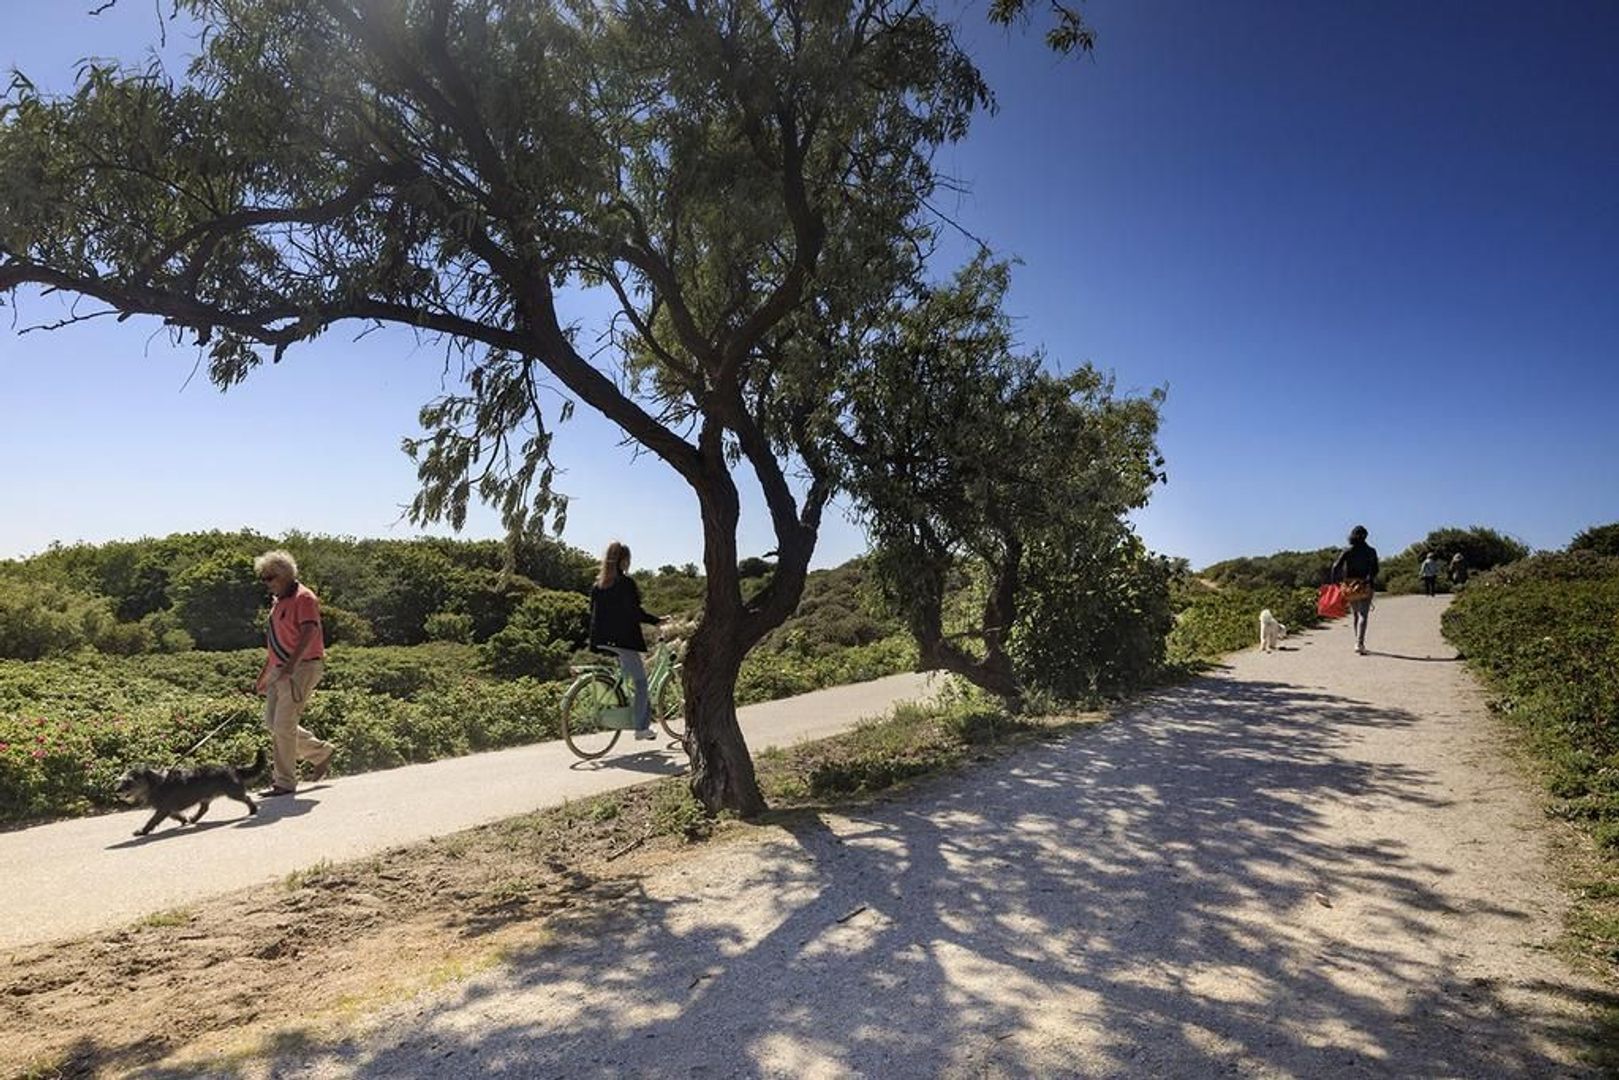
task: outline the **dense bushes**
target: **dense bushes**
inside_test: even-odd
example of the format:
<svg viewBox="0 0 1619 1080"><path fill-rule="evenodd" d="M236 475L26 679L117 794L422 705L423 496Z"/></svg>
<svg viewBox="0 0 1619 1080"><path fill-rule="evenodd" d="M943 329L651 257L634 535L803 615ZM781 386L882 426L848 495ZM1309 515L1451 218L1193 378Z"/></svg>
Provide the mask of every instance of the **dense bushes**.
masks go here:
<svg viewBox="0 0 1619 1080"><path fill-rule="evenodd" d="M569 658L575 650L584 647L588 631L589 601L581 594L551 590L538 590L525 598L503 630L490 638L484 646L485 664L496 674L514 676L528 674L548 678L559 678L565 675Z"/></svg>
<svg viewBox="0 0 1619 1080"><path fill-rule="evenodd" d="M1198 576L1219 585L1242 589L1277 588L1315 588L1326 581L1331 567L1339 553L1339 548L1329 547L1307 552L1283 551L1266 556L1237 558L1212 564Z"/></svg>
<svg viewBox="0 0 1619 1080"><path fill-rule="evenodd" d="M465 639L482 642L502 630L529 591L544 588L580 593L588 586L591 559L554 542L523 540L512 549L513 573L503 573L506 551L499 542L437 539L385 541L311 537L296 533L277 539L245 530L233 533L205 532L99 545L56 546L30 559L0 562L0 576L23 591L0 596L0 657L29 658L59 654L86 645L121 654L185 648L234 649L260 640L268 598L252 572L252 558L273 547L286 547L299 561L302 578L322 597L329 642L411 644L429 640L428 619L435 617L434 634Z"/></svg>
<svg viewBox="0 0 1619 1080"><path fill-rule="evenodd" d="M1418 573L1421 561L1428 552L1434 553L1447 568L1451 557L1460 552L1469 573L1474 574L1524 558L1530 553L1527 545L1492 529L1475 526L1467 529L1448 527L1435 530L1398 554L1383 560L1380 575L1382 589L1392 594L1415 593L1422 589ZM1439 582L1441 589L1449 591L1449 575L1441 575Z"/></svg>
<svg viewBox="0 0 1619 1080"><path fill-rule="evenodd" d="M1112 542L1099 542L1092 551L1066 551L1063 558L1030 558L1023 584L1026 590L1008 646L1024 686L1069 701L1089 701L1121 694L1150 683L1159 673L1165 658L1166 636L1173 622L1170 596L1171 562L1149 553L1137 537L1127 533Z"/></svg>
<svg viewBox="0 0 1619 1080"><path fill-rule="evenodd" d="M1569 552L1584 551L1602 555L1619 557L1619 522L1587 528L1575 536L1568 546Z"/></svg>
<svg viewBox="0 0 1619 1080"><path fill-rule="evenodd" d="M1578 551L1566 554L1541 554L1475 579L1443 615L1443 631L1481 674L1495 695L1494 706L1521 726L1548 767L1548 785L1562 815L1590 824L1602 846L1619 851L1619 558Z"/></svg>
<svg viewBox="0 0 1619 1080"><path fill-rule="evenodd" d="M1292 631L1316 625L1320 622L1316 612L1317 589L1313 588L1287 588L1271 587L1254 589L1207 589L1185 594L1173 628L1168 636L1168 652L1171 660L1186 661L1214 658L1223 653L1253 646L1258 641L1258 614L1266 607Z"/></svg>

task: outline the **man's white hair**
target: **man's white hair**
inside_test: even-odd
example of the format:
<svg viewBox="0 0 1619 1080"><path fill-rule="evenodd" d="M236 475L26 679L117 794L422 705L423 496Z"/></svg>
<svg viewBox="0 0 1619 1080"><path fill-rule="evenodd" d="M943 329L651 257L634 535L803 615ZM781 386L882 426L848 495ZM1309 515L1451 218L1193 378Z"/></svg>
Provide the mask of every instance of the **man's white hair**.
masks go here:
<svg viewBox="0 0 1619 1080"><path fill-rule="evenodd" d="M254 561L254 572L261 576L267 572L284 573L292 579L296 580L298 576L297 564L293 555L285 550L277 549L258 556Z"/></svg>

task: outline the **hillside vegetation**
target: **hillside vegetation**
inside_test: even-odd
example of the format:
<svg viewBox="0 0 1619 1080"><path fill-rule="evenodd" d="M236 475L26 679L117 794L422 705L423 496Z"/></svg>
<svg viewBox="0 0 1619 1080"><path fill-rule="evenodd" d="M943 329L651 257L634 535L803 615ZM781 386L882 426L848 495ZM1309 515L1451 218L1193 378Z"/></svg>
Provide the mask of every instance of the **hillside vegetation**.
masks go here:
<svg viewBox="0 0 1619 1080"><path fill-rule="evenodd" d="M518 552L517 573L502 577L499 543L450 541L353 541L295 536L280 540L245 532L176 535L158 540L53 549L33 559L0 564L0 764L0 821L27 820L109 806L116 775L133 762L170 765L207 733L223 725L201 758L248 761L262 741L262 700L248 692L263 660L264 590L252 576L251 555L282 544L293 550L322 599L335 594L353 606L325 605L330 651L326 675L306 714L306 724L340 746L335 769L350 773L558 737L557 712L571 662L584 657L591 559L557 544ZM799 611L748 657L737 684L738 702L746 704L911 669L915 647L868 604L862 565L811 573ZM691 567L638 575L648 609L678 618L698 613L704 582ZM224 584L204 603L192 585L202 579ZM748 568L756 588L770 568L756 559ZM245 638L247 647L202 648ZM365 645L386 637L409 643Z"/></svg>

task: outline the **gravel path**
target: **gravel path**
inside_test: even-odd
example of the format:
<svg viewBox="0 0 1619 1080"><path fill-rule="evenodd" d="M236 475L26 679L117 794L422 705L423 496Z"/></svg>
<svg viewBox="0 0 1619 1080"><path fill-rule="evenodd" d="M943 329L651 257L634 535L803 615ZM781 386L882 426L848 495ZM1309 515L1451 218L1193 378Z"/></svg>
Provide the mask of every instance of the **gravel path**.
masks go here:
<svg viewBox="0 0 1619 1080"><path fill-rule="evenodd" d="M681 771L684 760L662 740L644 745L625 736L605 758L582 764L558 741L331 780L302 788L295 797L260 801L260 814L249 818L240 804L221 798L195 829L165 823L145 838L130 835L151 816L148 810L115 813L0 833L0 914L0 948L48 941L119 925L142 916L281 877L326 861L340 862ZM891 708L897 702L931 695L928 676L903 674L739 709L739 719L753 750L824 737Z"/></svg>
<svg viewBox="0 0 1619 1080"><path fill-rule="evenodd" d="M1470 679L1437 632L1444 601L1413 597L1378 602L1366 657L1353 656L1345 624L1289 639L1282 653L1240 653L1221 673L1162 694L1109 724L925 786L900 800L846 816L808 817L757 842L718 845L649 878L615 910L558 918L549 942L498 971L391 1006L353 1040L324 1050L291 1042L274 1076L455 1077L981 1077L1019 1076L1556 1077L1581 1075L1574 1055L1587 1019L1578 998L1592 989L1549 953L1564 905L1545 868L1545 824L1525 781L1496 748L1501 736Z"/></svg>

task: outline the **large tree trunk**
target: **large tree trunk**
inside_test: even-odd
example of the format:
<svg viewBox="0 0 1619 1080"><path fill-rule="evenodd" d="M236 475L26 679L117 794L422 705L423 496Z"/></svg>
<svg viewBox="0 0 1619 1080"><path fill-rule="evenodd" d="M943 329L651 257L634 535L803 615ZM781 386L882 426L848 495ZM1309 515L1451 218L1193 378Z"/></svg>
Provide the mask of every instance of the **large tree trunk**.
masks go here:
<svg viewBox="0 0 1619 1080"><path fill-rule="evenodd" d="M743 654L737 647L740 641L740 610L706 611L701 624L692 638L683 669L687 728L686 749L690 760L692 793L711 813L727 809L745 818L755 816L767 809L740 726L735 703L735 687Z"/></svg>
<svg viewBox="0 0 1619 1080"><path fill-rule="evenodd" d="M691 766L690 790L709 812L728 810L749 818L767 809L737 717L735 688L741 664L750 649L795 611L803 591L825 494L818 485L807 499L804 521L793 515L791 497L782 483L764 484L778 539L777 564L770 583L748 603L743 602L737 562L736 534L739 515L737 494L715 437L716 427L704 429L705 473L696 487L704 525L704 558L707 581L703 617L689 645L683 669L687 731L686 746Z"/></svg>

